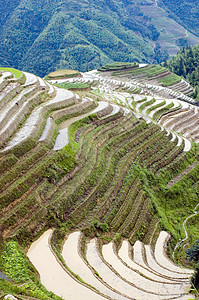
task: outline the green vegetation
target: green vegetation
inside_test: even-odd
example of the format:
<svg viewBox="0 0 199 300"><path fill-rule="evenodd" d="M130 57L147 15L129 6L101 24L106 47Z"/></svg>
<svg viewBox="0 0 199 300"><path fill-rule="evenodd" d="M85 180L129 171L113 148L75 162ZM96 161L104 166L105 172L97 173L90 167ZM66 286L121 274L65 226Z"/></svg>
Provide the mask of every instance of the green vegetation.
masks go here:
<svg viewBox="0 0 199 300"><path fill-rule="evenodd" d="M109 231L109 227L108 224L104 223L102 223L99 221L95 219L94 218L93 224L94 228L103 232L108 232Z"/></svg>
<svg viewBox="0 0 199 300"><path fill-rule="evenodd" d="M97 119L97 115L94 114L89 116L70 125L69 130L69 142L67 146L66 146L58 152L59 154L59 160L57 161L57 165L63 169L65 174L66 174L73 169L76 164L75 154L79 148L79 143L75 141L76 132L86 125L87 127L89 123L96 119Z"/></svg>
<svg viewBox="0 0 199 300"><path fill-rule="evenodd" d="M149 78L162 73L166 71L166 69L161 67L162 66L156 65L147 65L146 67L138 69L139 70L132 70L130 73L134 74L132 75L144 74Z"/></svg>
<svg viewBox="0 0 199 300"><path fill-rule="evenodd" d="M131 69L140 67L138 63L130 63L118 62L114 62L116 63L108 64L99 68L98 70L102 72L107 71L126 70L124 71Z"/></svg>
<svg viewBox="0 0 199 300"><path fill-rule="evenodd" d="M186 255L189 260L192 261L196 262L196 264L199 260L199 240L197 240L191 248L186 251Z"/></svg>
<svg viewBox="0 0 199 300"><path fill-rule="evenodd" d="M144 97L143 99L136 101L133 99L131 103L131 104L135 110L136 105L140 103L143 103L144 104L147 99L147 97Z"/></svg>
<svg viewBox="0 0 199 300"><path fill-rule="evenodd" d="M198 162L198 148L196 144L188 153L184 152L184 141L179 147L177 138L172 142L172 134L167 135L160 127L152 122L148 124L142 118L138 119L133 113L124 114L120 111L116 114L109 114L104 117L99 118L97 114L92 114L70 125L68 129L69 139L68 144L59 151L52 151L53 142L61 122L75 116L80 116L97 106L95 101L77 101L72 95L64 106L59 107L59 102L49 109L45 110L43 118L33 134L26 140L14 147L0 154L0 242L0 269L13 280L13 284L1 280L2 290L40 299L57 299L53 295L45 290L39 282L36 272L26 258L22 248L25 249L48 228L55 228L55 234L52 243L57 256L61 261L59 252L65 235L72 231L79 230L83 232L85 242L87 236L92 238L96 236L104 242L114 240L118 247L123 238L128 239L132 245L138 238L145 243L150 243L154 235L154 228L157 228L157 235L162 228L172 233L173 239L170 246L172 250L179 238L184 238L183 223L184 219L191 214L198 201L199 187L199 168L198 164L170 188L167 187L168 182L183 171L194 162ZM163 79L165 83L171 82L173 77L166 69L159 66L148 66L141 70L135 67L125 70L127 74L145 76L149 81ZM135 107L139 103L141 112L143 108L148 114L153 108L161 108L154 115L155 120L161 115L172 110L174 103L161 107L165 101L155 104L156 99L147 100L147 96L139 96L139 101L131 103ZM187 242L189 247L198 235L197 216L188 225L189 240ZM38 140L49 116L52 122L52 129L49 133L48 141L42 142ZM185 250L181 246L176 257L177 261L185 260ZM34 105L38 105L48 97L46 91L42 89L42 98L35 101ZM101 96L98 89L94 94L86 93L88 97L96 98ZM129 91L129 97L125 97L127 106L133 97ZM25 123L23 118L20 124L16 124L16 130ZM77 275L73 274L79 281L84 282ZM107 66L112 69L115 65ZM117 64L119 69L122 64ZM35 90L40 96L40 91ZM12 131L8 138L12 137ZM30 111L35 107L31 106Z"/></svg>
<svg viewBox="0 0 199 300"><path fill-rule="evenodd" d="M70 90L80 90L89 89L90 87L90 85L86 83L72 83L67 82L63 83L59 83L55 85L58 86L58 87Z"/></svg>
<svg viewBox="0 0 199 300"><path fill-rule="evenodd" d="M146 113L147 115L152 111L166 104L166 102L164 99L162 102L155 104L157 105L151 106L151 107L147 109Z"/></svg>
<svg viewBox="0 0 199 300"><path fill-rule="evenodd" d="M194 262L195 266L195 273L192 278L192 282L194 287L198 290L199 290L199 240L198 240L196 241L195 241L192 247L186 251L186 256L188 260Z"/></svg>
<svg viewBox="0 0 199 300"><path fill-rule="evenodd" d="M167 69L162 67L158 65L147 65L147 66L140 68L135 68L131 70L124 70L124 72L113 72L113 74L111 75L117 76L125 73L126 74L133 76L134 76L142 74L147 76L147 78L149 78L162 73L166 71L167 71Z"/></svg>
<svg viewBox="0 0 199 300"><path fill-rule="evenodd" d="M151 0L139 1L141 0L135 0L140 2L140 7L145 16L152 19L152 23L158 30L159 36L154 46L155 46L154 51L156 55L156 63L160 63L160 59L164 60L171 56L176 55L180 48L186 45L193 45L198 43L198 35L196 29L190 33L190 27L188 28L187 24L188 22L191 26L191 19L197 17L197 10L191 8L195 7L195 2L192 0L189 2L185 0L181 1L168 0L170 1L165 0L157 3ZM183 15L187 16L187 21L186 25L183 19ZM183 2L187 2L187 6L182 4ZM186 14L186 11L189 11L189 15ZM172 9L175 7L175 10Z"/></svg>
<svg viewBox="0 0 199 300"><path fill-rule="evenodd" d="M154 103L155 103L156 100L154 98L148 101L145 101L139 108L139 112L141 112L145 107L150 105Z"/></svg>
<svg viewBox="0 0 199 300"><path fill-rule="evenodd" d="M126 74L135 75L135 76L138 75L142 74L147 76L149 78L161 73L165 72L166 70L166 68L164 68L158 65L147 65L147 66L140 68L136 68L131 70L125 71ZM113 75L119 75L122 73L118 72L113 72Z"/></svg>
<svg viewBox="0 0 199 300"><path fill-rule="evenodd" d="M164 87L172 86L173 85L180 82L181 81L181 77L177 76L179 75L174 74L170 74L170 75L162 77L163 78L158 79L159 82L163 84Z"/></svg>
<svg viewBox="0 0 199 300"><path fill-rule="evenodd" d="M138 5L130 3L121 3L116 0L110 2L95 0L90 2L80 1L78 7L74 0L65 1L61 3L54 1L36 4L33 0L25 3L20 0L14 0L13 6L8 13L6 8L1 7L1 15L7 15L6 25L0 34L2 43L0 54L0 65L7 66L11 65L36 74L42 77L57 69L73 69L83 71L94 69L106 64L116 61L152 61L155 55L152 46L148 43L147 38L151 40L156 40L158 36L158 32L155 26L151 26L151 21L145 18L141 12ZM132 11L135 16L142 20L137 21L136 17L132 20ZM123 5L127 8L124 10Z"/></svg>
<svg viewBox="0 0 199 300"><path fill-rule="evenodd" d="M195 87L195 90L193 95L199 102L199 69L198 65L199 61L199 45L192 47L187 47L178 52L177 56L173 58L170 60L165 61L162 65L168 68L173 72L180 76L183 76L191 85Z"/></svg>
<svg viewBox="0 0 199 300"><path fill-rule="evenodd" d="M123 69L112 72L112 76L118 76L125 75L129 77L136 78L140 78L141 77L142 79L150 82L152 80L157 80L157 83L161 84L166 87L171 86L181 81L181 77L177 75L172 73L166 68L159 65L147 65L147 66L140 68L126 69L128 70Z"/></svg>
<svg viewBox="0 0 199 300"><path fill-rule="evenodd" d="M192 0L193 1L181 0L162 0L160 4L162 8L166 8L173 18L177 21L184 25L186 29L187 29L196 35L199 36L199 23L198 18L199 8L196 2ZM181 46L186 46L186 44L181 44Z"/></svg>
<svg viewBox="0 0 199 300"><path fill-rule="evenodd" d="M19 78L22 74L22 72L13 68L4 68L0 67L0 71L6 71L11 72L14 76L15 78Z"/></svg>
<svg viewBox="0 0 199 300"><path fill-rule="evenodd" d="M132 70L131 73L136 75L137 74L142 74L142 73L146 75L149 79L150 78L165 72L167 71L167 69L162 67L158 65L149 65L145 66L147 67L141 68L138 70Z"/></svg>
<svg viewBox="0 0 199 300"><path fill-rule="evenodd" d="M174 185L168 189L162 189L159 194L160 198L159 204L163 213L164 211L165 216L165 220L170 228L170 229L174 236L180 236L177 238L184 238L184 232L182 229L182 223L188 215L192 213L194 208L198 202L198 183L197 185L198 179L198 174L197 176L198 169L198 165L193 169L186 175ZM190 246L197 238L198 234L192 226L187 226L188 236L190 237L186 241ZM176 259L182 260L185 255L183 249L183 244L176 254ZM189 162L193 161L194 157L189 154L186 157L186 161L181 162L181 167ZM186 192L184 193L181 191L185 190L186 185ZM176 226L177 231L174 230L174 226ZM171 228L171 224L173 224L173 229ZM186 207L186 210L183 208Z"/></svg>
<svg viewBox="0 0 199 300"><path fill-rule="evenodd" d="M116 0L106 1L92 0L88 2L80 0L78 4L73 0L58 2L54 0L45 3L31 0L25 2L21 0L13 0L11 5L1 6L0 13L0 22L4 25L0 33L1 42L0 61L0 66L10 66L32 72L42 77L57 69L74 69L82 71L91 70L116 61L159 63L168 58L168 54L175 54L178 48L188 43L192 45L198 42L198 7L194 1L161 1L156 8L154 2L146 1L120 1ZM186 29L196 35L186 34Z"/></svg>
<svg viewBox="0 0 199 300"><path fill-rule="evenodd" d="M154 113L153 118L153 119L157 121L161 116L171 111L172 111L172 106L173 108L174 104L173 102L171 103L159 110Z"/></svg>
<svg viewBox="0 0 199 300"><path fill-rule="evenodd" d="M16 241L11 241L6 243L2 252L0 260L0 267L7 276L14 281L14 283L19 285L12 285L4 280L0 280L0 285L1 291L8 293L10 292L25 295L31 297L35 297L41 299L61 299L52 293L47 291L41 284L34 269L30 265L28 260L24 253L20 248Z"/></svg>
<svg viewBox="0 0 199 300"><path fill-rule="evenodd" d="M42 177L47 179L49 183L53 184L73 169L77 163L75 155L79 147L79 143L75 142L76 136L76 132L81 128L88 125L92 121L97 119L97 115L92 115L71 125L69 129L69 144L64 148L56 153L49 153L46 158L47 166L44 162L47 148L43 145L34 149L24 158L15 165L16 161L14 156L8 156L9 159L2 161L3 165L1 166L13 166L13 170L6 173L6 177L1 177L1 181L7 178L6 182L9 190L9 185L11 184L13 179L15 179L15 187L17 186L18 190L13 193L9 201L11 201L22 195L27 188L31 188L32 184L34 187L34 175L40 176L40 181L42 181ZM22 250L19 247L16 241L13 240L3 245L1 242L1 248L0 265L0 269L10 278L15 282L12 284L4 280L0 280L1 291L8 293L26 295L30 297L35 297L39 299L60 299L60 298L45 290L43 286L40 283L34 270L30 265ZM15 214L9 214L9 221L1 220L5 225L11 228L16 226L26 215L30 213L30 205L31 207L31 213L33 216L37 214L37 211L41 209L37 203L37 193L33 192L32 196L29 195L25 202L21 201ZM22 228L19 234L18 239L23 246L27 245L28 239L30 238L25 228ZM18 175L25 172L27 176L23 177L13 177L12 171L18 173ZM36 161L38 173L33 170ZM24 178L30 177L30 181L24 182ZM21 180L23 182L25 190L20 185ZM29 176L31 166L33 175ZM51 222L50 217L49 218L49 222Z"/></svg>
<svg viewBox="0 0 199 300"><path fill-rule="evenodd" d="M61 79L75 77L80 76L80 72L79 72L75 70L57 70L59 71L55 71L48 74L45 78L46 80L50 79L52 80Z"/></svg>

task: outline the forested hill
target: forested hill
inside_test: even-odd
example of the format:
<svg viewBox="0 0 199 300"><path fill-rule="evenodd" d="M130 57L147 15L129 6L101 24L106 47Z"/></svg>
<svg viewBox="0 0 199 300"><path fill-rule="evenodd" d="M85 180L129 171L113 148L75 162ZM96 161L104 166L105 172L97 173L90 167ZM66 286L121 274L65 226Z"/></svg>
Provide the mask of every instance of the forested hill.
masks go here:
<svg viewBox="0 0 199 300"><path fill-rule="evenodd" d="M150 0L143 1L139 0L132 1L126 0L92 0L88 1L66 0L59 1L55 0L14 0L5 5L5 1L0 0L0 37L1 41L0 54L0 65L16 67L43 76L53 70L67 68L78 69L82 71L95 68L101 65L115 61L148 62L158 63L166 59L170 55L176 54L182 45L187 44L193 45L199 43L198 29L188 25L189 19L179 21L179 12L175 12L172 5L167 1L164 8L160 7L160 1ZM194 11L189 13L190 24L192 24L192 13L194 19L199 10L195 5Z"/></svg>
<svg viewBox="0 0 199 300"><path fill-rule="evenodd" d="M199 1L197 0L193 1L181 0L160 0L160 5L166 9L168 9L170 13L173 13L173 17L181 24L186 27L189 31L199 36Z"/></svg>
<svg viewBox="0 0 199 300"><path fill-rule="evenodd" d="M169 68L170 70L178 75L182 76L191 83L192 86L196 87L195 90L195 96L199 102L199 45L195 45L197 46L184 48L177 54L177 56L163 63L163 66Z"/></svg>

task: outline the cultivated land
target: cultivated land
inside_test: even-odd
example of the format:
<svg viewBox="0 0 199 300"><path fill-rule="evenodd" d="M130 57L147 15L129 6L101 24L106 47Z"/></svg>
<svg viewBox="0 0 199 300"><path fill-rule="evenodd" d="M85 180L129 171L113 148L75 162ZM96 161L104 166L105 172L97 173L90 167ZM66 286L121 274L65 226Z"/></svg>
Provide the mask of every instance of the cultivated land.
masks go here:
<svg viewBox="0 0 199 300"><path fill-rule="evenodd" d="M52 79L50 80L55 79L55 80L57 79L64 78L81 76L81 75L78 71L74 70L57 70L59 71L55 71L50 73L46 76L46 79Z"/></svg>
<svg viewBox="0 0 199 300"><path fill-rule="evenodd" d="M198 227L198 218L196 209L198 202L199 175L198 168L199 114L198 109L190 95L193 91L192 87L179 77L158 66L136 66L115 71L115 64L104 68L103 72L93 71L81 74L82 77L63 79L48 82L30 73L17 72L11 69L1 71L0 84L0 229L1 236L0 251L0 269L12 282L0 278L0 297L10 293L21 299L78 299L121 299L193 299L194 295L189 295L190 279L193 273L185 257L185 251L197 239ZM64 86L89 86L88 90L80 89L74 92L52 85L55 83ZM186 233L183 225L186 220ZM170 260L173 252L174 261Z"/></svg>
<svg viewBox="0 0 199 300"><path fill-rule="evenodd" d="M152 23L157 29L160 34L158 40L159 43L162 49L166 50L171 56L176 55L179 50L180 50L182 46L182 42L186 44L195 45L193 44L198 44L198 37L193 35L192 33L186 30L186 26L184 27L174 17L172 20L172 14L165 10L161 6L161 1L156 1L152 1L151 6L145 4L151 0L147 1L141 5L140 4L140 8L143 13L150 18ZM154 2L157 4L158 5L154 5ZM178 6L178 4L175 5Z"/></svg>

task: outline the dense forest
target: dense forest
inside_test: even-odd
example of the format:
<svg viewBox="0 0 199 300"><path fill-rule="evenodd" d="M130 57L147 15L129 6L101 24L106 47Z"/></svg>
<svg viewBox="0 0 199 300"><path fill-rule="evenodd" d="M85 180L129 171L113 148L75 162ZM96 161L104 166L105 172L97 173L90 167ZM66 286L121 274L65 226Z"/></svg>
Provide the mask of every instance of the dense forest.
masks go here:
<svg viewBox="0 0 199 300"><path fill-rule="evenodd" d="M53 0L49 1L43 0L15 0L6 5L0 0L0 24L1 28L0 35L1 40L0 59L0 66L10 66L32 72L38 75L43 76L56 69L70 68L84 71L95 68L107 63L115 61L159 63L168 58L168 53L162 42L164 39L164 31L161 26L157 25L154 20L156 19L150 13L156 4L153 0L141 1L137 0L133 1L125 0L121 1L115 0L101 1L97 0L85 1L68 0L58 1ZM181 41L182 46L185 43L193 44L199 42L199 38L190 34ZM173 46L178 47L179 42L177 36L179 32L174 30L173 40L167 35L168 40L172 40ZM165 17L169 22L170 15L178 21L175 12ZM180 32L184 34L185 30L181 25ZM178 23L171 23L178 29Z"/></svg>
<svg viewBox="0 0 199 300"><path fill-rule="evenodd" d="M173 72L180 76L182 76L191 83L195 87L194 98L195 96L199 102L199 45L197 45L193 47L188 47L184 48L180 51L179 52L176 57L174 57L170 60L165 61L162 65L168 68Z"/></svg>

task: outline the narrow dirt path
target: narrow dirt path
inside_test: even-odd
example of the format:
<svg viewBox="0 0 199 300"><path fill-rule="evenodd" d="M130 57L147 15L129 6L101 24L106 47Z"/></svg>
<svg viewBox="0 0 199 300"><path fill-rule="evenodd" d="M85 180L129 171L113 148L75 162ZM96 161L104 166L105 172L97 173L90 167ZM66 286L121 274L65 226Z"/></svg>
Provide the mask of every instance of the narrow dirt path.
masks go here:
<svg viewBox="0 0 199 300"><path fill-rule="evenodd" d="M184 239L180 239L178 243L176 245L172 254L172 257L175 258L175 253L179 246L183 243L188 239L188 233L186 227L186 225L187 221L198 214L198 211L197 210L199 206L199 202L195 207L193 211L193 214L189 215L185 220L183 223L183 229L185 233L185 237Z"/></svg>
<svg viewBox="0 0 199 300"><path fill-rule="evenodd" d="M198 163L196 160L192 165L191 165L185 170L177 176L171 181L167 184L167 188L169 188L175 184L177 182L185 175L195 167Z"/></svg>

